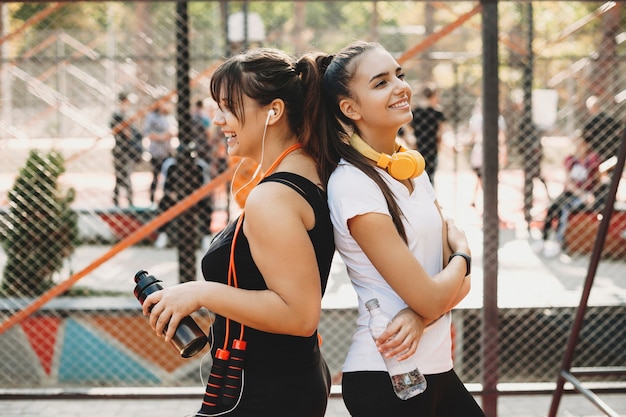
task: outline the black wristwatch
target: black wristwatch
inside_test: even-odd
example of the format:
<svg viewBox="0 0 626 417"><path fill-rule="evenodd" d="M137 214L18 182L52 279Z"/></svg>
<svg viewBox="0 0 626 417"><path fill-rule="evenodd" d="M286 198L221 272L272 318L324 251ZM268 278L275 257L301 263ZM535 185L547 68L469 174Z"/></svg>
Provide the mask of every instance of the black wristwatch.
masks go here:
<svg viewBox="0 0 626 417"><path fill-rule="evenodd" d="M466 262L466 272L465 276L466 276L470 275L471 271L471 257L468 255L462 252L456 252L449 256L449 262L451 261L453 257L458 256L460 256L464 258Z"/></svg>

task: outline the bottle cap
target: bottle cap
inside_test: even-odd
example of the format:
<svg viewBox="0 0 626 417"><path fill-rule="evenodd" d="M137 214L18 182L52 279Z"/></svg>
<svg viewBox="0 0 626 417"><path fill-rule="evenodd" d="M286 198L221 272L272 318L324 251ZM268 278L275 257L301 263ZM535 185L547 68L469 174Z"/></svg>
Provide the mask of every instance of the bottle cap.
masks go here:
<svg viewBox="0 0 626 417"><path fill-rule="evenodd" d="M377 298L374 298L369 300L365 303L365 305L369 312L370 311L375 308L381 307L379 306L379 302Z"/></svg>
<svg viewBox="0 0 626 417"><path fill-rule="evenodd" d="M134 278L134 282L137 283L143 278L148 275L148 272L144 270L141 270L136 273Z"/></svg>

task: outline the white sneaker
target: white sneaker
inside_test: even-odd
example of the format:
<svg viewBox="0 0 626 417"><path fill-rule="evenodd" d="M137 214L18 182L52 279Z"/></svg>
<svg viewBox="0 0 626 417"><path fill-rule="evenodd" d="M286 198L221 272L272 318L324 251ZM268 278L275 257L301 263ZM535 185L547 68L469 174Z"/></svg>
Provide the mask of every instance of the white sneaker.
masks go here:
<svg viewBox="0 0 626 417"><path fill-rule="evenodd" d="M561 246L556 242L549 242L551 243L546 245L543 251L543 255L547 258L554 258L558 256L561 252Z"/></svg>
<svg viewBox="0 0 626 417"><path fill-rule="evenodd" d="M154 244L154 247L158 249L162 249L166 247L168 243L168 237L166 233L164 232L160 232Z"/></svg>

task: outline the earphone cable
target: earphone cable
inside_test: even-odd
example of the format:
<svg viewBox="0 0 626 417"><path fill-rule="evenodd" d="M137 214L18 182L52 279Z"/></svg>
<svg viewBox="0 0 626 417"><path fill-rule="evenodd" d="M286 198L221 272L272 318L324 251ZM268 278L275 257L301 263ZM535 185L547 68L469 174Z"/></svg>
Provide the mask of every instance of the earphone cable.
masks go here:
<svg viewBox="0 0 626 417"><path fill-rule="evenodd" d="M272 114L271 111L269 111L265 122L264 129L262 139L262 143L261 156L260 161L254 173L248 181L242 186L234 192L232 188L233 183L231 181L231 186L230 193L233 199L235 199L236 195L241 191L251 184L260 172L264 158L265 146L265 141L269 120ZM233 175L233 179L235 177L239 169L243 163L243 158L238 165Z"/></svg>

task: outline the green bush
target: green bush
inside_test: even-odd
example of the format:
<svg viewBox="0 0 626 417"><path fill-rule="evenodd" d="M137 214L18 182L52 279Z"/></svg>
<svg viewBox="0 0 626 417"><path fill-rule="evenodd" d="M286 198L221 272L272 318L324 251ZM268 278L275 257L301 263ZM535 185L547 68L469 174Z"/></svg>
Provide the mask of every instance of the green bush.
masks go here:
<svg viewBox="0 0 626 417"><path fill-rule="evenodd" d="M72 254L78 238L77 214L69 207L75 196L74 188L64 192L60 191L57 178L65 171L63 156L55 150L47 153L32 149L24 166L20 171L8 195L9 203L8 215L5 220L5 228L2 243L7 256L7 262L3 273L2 290L3 294L9 296L38 296L53 286L53 275L62 269L64 259Z"/></svg>

